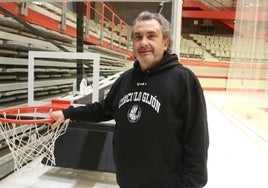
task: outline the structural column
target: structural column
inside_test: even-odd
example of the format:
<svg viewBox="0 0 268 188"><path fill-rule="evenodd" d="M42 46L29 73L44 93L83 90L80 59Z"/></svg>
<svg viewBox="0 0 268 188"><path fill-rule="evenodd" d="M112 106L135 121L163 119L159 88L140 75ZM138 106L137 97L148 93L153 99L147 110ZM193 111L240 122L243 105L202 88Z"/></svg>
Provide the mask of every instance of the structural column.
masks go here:
<svg viewBox="0 0 268 188"><path fill-rule="evenodd" d="M173 53L175 53L179 55L180 51L180 43L181 35L182 11L182 0L173 0L172 3L172 8L171 23L173 27L172 29L173 37L174 35L173 41L173 45L172 49Z"/></svg>

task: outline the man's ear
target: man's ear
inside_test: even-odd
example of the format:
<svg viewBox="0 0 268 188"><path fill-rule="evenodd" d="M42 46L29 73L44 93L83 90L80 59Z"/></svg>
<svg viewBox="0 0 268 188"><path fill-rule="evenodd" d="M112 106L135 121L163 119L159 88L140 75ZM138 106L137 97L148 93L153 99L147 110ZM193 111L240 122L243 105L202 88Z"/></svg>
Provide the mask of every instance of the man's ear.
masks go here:
<svg viewBox="0 0 268 188"><path fill-rule="evenodd" d="M165 47L165 49L167 49L169 45L170 41L167 37L166 39L163 39L163 43Z"/></svg>

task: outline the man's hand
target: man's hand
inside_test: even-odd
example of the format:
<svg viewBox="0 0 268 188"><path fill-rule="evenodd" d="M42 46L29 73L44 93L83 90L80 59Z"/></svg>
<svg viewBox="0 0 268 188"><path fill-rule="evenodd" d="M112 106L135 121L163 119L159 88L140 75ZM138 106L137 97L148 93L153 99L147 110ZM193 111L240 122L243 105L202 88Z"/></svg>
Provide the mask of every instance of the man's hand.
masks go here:
<svg viewBox="0 0 268 188"><path fill-rule="evenodd" d="M50 119L54 119L55 121L51 126L52 128L56 128L56 127L61 125L61 124L65 122L65 119L62 111L60 109L59 111L55 111L50 113L48 117Z"/></svg>

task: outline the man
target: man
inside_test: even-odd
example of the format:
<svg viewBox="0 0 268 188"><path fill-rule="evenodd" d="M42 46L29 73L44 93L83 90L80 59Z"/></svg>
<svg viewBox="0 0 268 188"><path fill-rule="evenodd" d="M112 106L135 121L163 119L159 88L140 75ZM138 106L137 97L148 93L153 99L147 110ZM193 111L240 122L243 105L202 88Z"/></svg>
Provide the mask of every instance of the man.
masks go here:
<svg viewBox="0 0 268 188"><path fill-rule="evenodd" d="M83 120L99 122L114 119L116 123L113 141L114 159L116 167L117 182L121 188L199 188L204 186L207 181L207 170L208 130L205 99L200 84L194 74L188 69L179 64L177 55L169 53L172 42L170 24L164 17L159 14L154 14L146 11L141 13L137 18L134 23L132 35L135 60L133 68L122 74L114 84L111 89L105 100L91 104L74 108L72 106L68 109L52 113L50 117L57 121L51 126L57 126L67 119L76 120Z"/></svg>

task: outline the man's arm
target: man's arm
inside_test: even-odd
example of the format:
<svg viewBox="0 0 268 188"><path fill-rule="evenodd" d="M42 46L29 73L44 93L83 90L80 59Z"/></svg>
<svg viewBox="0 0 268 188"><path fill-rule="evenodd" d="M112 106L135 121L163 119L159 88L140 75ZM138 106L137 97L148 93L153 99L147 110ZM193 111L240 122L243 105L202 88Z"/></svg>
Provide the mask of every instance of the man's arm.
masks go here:
<svg viewBox="0 0 268 188"><path fill-rule="evenodd" d="M194 75L190 75L185 98L184 109L184 119L185 125L183 138L182 142L183 150L183 170L181 176L181 181L186 187L197 188L203 187L207 181L207 159L209 142L209 138L207 118L206 104L202 89L200 83Z"/></svg>

